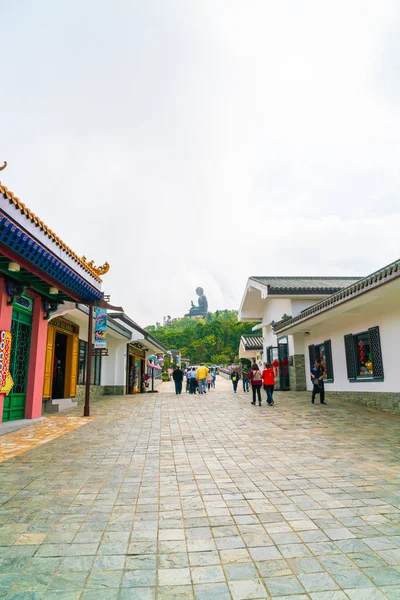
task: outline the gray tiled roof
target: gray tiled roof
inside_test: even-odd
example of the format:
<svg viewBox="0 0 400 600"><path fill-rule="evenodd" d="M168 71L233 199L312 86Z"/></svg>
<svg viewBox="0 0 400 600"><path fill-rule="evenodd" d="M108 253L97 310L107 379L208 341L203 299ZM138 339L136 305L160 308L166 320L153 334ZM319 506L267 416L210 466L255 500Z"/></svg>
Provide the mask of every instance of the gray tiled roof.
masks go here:
<svg viewBox="0 0 400 600"><path fill-rule="evenodd" d="M323 300L302 311L300 314L288 320L279 322L274 325L275 332L284 330L289 328L301 321L305 321L320 313L330 309L342 303L350 300L369 291L394 280L400 278L400 259L365 277L347 286L347 287L329 296Z"/></svg>
<svg viewBox="0 0 400 600"><path fill-rule="evenodd" d="M262 350L263 348L263 337L257 334L249 334L245 335L241 335L241 342L243 343L245 350Z"/></svg>
<svg viewBox="0 0 400 600"><path fill-rule="evenodd" d="M332 294L359 281L362 277L325 277L289 276L285 277L251 276L250 279L254 280L268 287L268 293L272 295L275 294L301 294L305 293L310 294Z"/></svg>

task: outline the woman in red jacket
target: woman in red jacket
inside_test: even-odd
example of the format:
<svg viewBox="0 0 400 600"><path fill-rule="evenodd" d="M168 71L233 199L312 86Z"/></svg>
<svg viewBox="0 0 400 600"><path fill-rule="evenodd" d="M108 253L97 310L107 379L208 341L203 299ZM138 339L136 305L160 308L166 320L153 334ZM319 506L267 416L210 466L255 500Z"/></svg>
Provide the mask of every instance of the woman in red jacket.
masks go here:
<svg viewBox="0 0 400 600"><path fill-rule="evenodd" d="M249 374L249 379L252 387L253 401L250 403L254 405L256 404L256 393L258 397L259 405L261 407L261 395L262 377L261 372L259 369L258 364L254 363L251 370Z"/></svg>
<svg viewBox="0 0 400 600"><path fill-rule="evenodd" d="M274 371L270 363L265 363L265 368L262 373L262 377L264 386L267 396L267 402L270 406L274 405L273 394L275 381L274 376Z"/></svg>

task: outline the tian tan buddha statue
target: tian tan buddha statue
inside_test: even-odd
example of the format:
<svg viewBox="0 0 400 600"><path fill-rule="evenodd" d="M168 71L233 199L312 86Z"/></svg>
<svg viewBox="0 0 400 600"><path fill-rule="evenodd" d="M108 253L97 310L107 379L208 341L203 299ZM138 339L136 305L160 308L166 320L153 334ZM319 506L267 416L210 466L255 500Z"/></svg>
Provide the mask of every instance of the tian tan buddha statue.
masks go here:
<svg viewBox="0 0 400 600"><path fill-rule="evenodd" d="M203 288L199 287L196 289L196 293L199 297L198 302L198 306L194 306L193 300L191 303L191 308L189 309L189 313L184 316L190 317L195 316L203 316L207 314L208 310L208 302L206 297L203 292Z"/></svg>

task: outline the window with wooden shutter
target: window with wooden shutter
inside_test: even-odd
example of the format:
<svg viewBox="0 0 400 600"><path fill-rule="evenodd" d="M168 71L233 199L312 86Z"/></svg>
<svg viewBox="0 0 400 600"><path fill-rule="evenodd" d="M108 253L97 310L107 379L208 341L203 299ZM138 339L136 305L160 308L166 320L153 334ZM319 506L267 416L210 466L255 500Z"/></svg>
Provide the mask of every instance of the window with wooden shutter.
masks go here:
<svg viewBox="0 0 400 600"><path fill-rule="evenodd" d="M332 382L334 381L333 362L332 357L331 340L326 340L324 343L325 355L326 369L327 379Z"/></svg>
<svg viewBox="0 0 400 600"><path fill-rule="evenodd" d="M366 381L371 381L375 380L382 381L384 376L382 353L381 348L379 326L370 328L366 331L355 334L350 334L345 336L345 342L348 376L349 380Z"/></svg>
<svg viewBox="0 0 400 600"><path fill-rule="evenodd" d="M356 364L354 346L353 334L349 334L344 336L345 349L347 369L348 380L355 380L357 375L356 370Z"/></svg>
<svg viewBox="0 0 400 600"><path fill-rule="evenodd" d="M309 346L310 369L314 366L315 360L319 359L324 369L324 380L327 382L333 382L333 366L332 361L331 342L332 341L328 340L322 343Z"/></svg>
<svg viewBox="0 0 400 600"><path fill-rule="evenodd" d="M379 327L376 326L369 329L371 356L373 368L373 379L383 379L384 373L382 355L380 337Z"/></svg>
<svg viewBox="0 0 400 600"><path fill-rule="evenodd" d="M313 345L309 345L308 349L309 351L309 356L310 366L310 370L314 365L316 356L315 355L315 346Z"/></svg>

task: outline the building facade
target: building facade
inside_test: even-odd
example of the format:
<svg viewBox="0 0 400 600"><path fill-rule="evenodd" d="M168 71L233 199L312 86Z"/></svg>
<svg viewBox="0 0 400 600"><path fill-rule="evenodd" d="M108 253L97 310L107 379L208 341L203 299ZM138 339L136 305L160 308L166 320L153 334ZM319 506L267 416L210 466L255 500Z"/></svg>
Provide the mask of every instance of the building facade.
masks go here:
<svg viewBox="0 0 400 600"><path fill-rule="evenodd" d="M49 366L46 362L48 339L48 321L51 315L64 302L79 302L93 305L102 298L100 275L107 271L108 265L99 268L79 257L48 227L11 192L4 186L0 184L0 335L1 339L0 360L0 422L41 416L44 384L48 385L49 377L48 372ZM77 377L73 358L78 351L76 330L66 330L60 321L54 333L54 340L62 340L60 348L69 358L65 366L68 376L70 389L63 391L71 394ZM56 337L65 333L66 338Z"/></svg>
<svg viewBox="0 0 400 600"><path fill-rule="evenodd" d="M238 313L238 321L243 322L260 322L253 329L262 335L263 344L261 362L268 362L274 365L276 376L276 389L287 390L292 389L296 390L305 389L304 372L304 359L294 353L294 344L293 337L284 332L278 335L274 328L274 323L299 315L306 309L317 302L357 281L357 277L254 277L249 277ZM290 356L294 357L291 365Z"/></svg>
<svg viewBox="0 0 400 600"><path fill-rule="evenodd" d="M258 334L249 334L241 336L239 347L239 359L245 358L249 360L253 363L257 363L261 369L262 365L263 343L263 337Z"/></svg>
<svg viewBox="0 0 400 600"><path fill-rule="evenodd" d="M325 387L330 397L338 397L368 406L390 410L400 410L400 394L398 376L398 365L397 336L400 331L400 259L353 284L317 303L293 318L275 323L275 332L277 336L289 336L293 339L291 359L292 364L296 357L302 357L303 365L304 388L311 389L310 367L317 358L321 359L326 372Z"/></svg>

